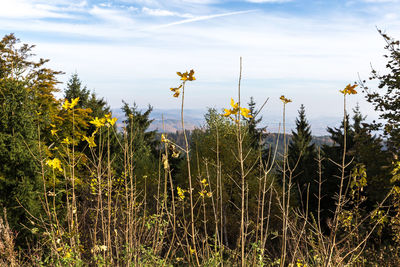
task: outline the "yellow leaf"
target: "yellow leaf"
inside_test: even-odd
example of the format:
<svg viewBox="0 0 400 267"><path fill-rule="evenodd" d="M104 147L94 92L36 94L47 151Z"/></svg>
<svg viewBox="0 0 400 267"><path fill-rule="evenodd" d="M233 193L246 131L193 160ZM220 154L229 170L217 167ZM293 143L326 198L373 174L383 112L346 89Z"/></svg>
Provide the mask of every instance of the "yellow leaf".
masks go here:
<svg viewBox="0 0 400 267"><path fill-rule="evenodd" d="M292 102L292 100L291 100L287 98L286 99L284 95L283 94L280 98L281 101L285 104Z"/></svg>
<svg viewBox="0 0 400 267"><path fill-rule="evenodd" d="M240 108L241 112L241 115L247 118L252 118L252 115L249 114L250 110L246 108Z"/></svg>
<svg viewBox="0 0 400 267"><path fill-rule="evenodd" d="M94 141L94 137L96 136L92 135L91 137L83 136L82 140L87 141L89 145L90 148L95 147L97 146L95 142Z"/></svg>
<svg viewBox="0 0 400 267"><path fill-rule="evenodd" d="M70 107L70 103L69 103L68 99L66 99L62 106L63 109L68 109Z"/></svg>
<svg viewBox="0 0 400 267"><path fill-rule="evenodd" d="M338 91L345 95L348 94L357 94L357 91L354 89L359 85L355 84L354 85L348 84L345 88L344 90L340 90Z"/></svg>
<svg viewBox="0 0 400 267"><path fill-rule="evenodd" d="M91 121L88 122L96 126L96 128L100 128L100 127L104 126L105 123L105 119L104 118L100 119L97 117Z"/></svg>
<svg viewBox="0 0 400 267"><path fill-rule="evenodd" d="M53 129L51 130L51 134L52 136L56 135L57 137L57 132L60 130Z"/></svg>
<svg viewBox="0 0 400 267"><path fill-rule="evenodd" d="M161 142L168 143L168 139L166 138L165 137L163 133L161 136Z"/></svg>
<svg viewBox="0 0 400 267"><path fill-rule="evenodd" d="M75 107L78 103L79 101L79 97L76 98L71 100L71 102L69 108L71 109Z"/></svg>
<svg viewBox="0 0 400 267"><path fill-rule="evenodd" d="M238 103L235 103L233 99L234 98L231 98L231 102L230 105L231 105L233 109L237 109L238 107Z"/></svg>
<svg viewBox="0 0 400 267"><path fill-rule="evenodd" d="M183 199L184 201L185 195L183 194L187 191L182 189L178 186L177 189L178 195L182 201Z"/></svg>
<svg viewBox="0 0 400 267"><path fill-rule="evenodd" d="M66 137L66 139L65 137L61 143L69 145L70 143L71 145L71 143L68 137Z"/></svg>
<svg viewBox="0 0 400 267"><path fill-rule="evenodd" d="M61 165L61 161L57 158L53 158L55 159L49 160L46 161L46 165L47 165L54 169L58 169L61 173L62 170Z"/></svg>

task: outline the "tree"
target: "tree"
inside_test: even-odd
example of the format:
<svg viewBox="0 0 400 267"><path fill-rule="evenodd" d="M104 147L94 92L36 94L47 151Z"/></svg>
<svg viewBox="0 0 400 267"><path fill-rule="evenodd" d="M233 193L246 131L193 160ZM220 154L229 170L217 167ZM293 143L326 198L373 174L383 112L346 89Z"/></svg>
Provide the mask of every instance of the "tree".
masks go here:
<svg viewBox="0 0 400 267"><path fill-rule="evenodd" d="M380 30L378 30L381 36L382 36L386 43L385 49L388 51L389 55L384 55L388 60L385 68L389 71L387 74L380 75L375 69L372 69L372 74L369 80L375 80L379 81L378 88L383 90L383 94L375 90L370 90L362 81L363 88L366 93L366 97L367 101L373 104L376 111L380 112L380 118L385 120L383 131L384 129L384 134L387 138L387 145L389 150L396 156L400 151L400 46L399 48L400 42L391 38ZM375 124L376 128L382 126L381 124Z"/></svg>
<svg viewBox="0 0 400 267"><path fill-rule="evenodd" d="M82 82L79 77L77 73L73 73L67 83L67 87L64 93L64 97L70 101L75 98L79 97L79 101L77 107L84 109L91 109L91 117L101 117L110 112L110 108L107 105L106 101L102 98L98 98L94 92L90 92L87 88L87 86L82 86Z"/></svg>
<svg viewBox="0 0 400 267"><path fill-rule="evenodd" d="M39 218L42 211L42 205L39 197L43 195L42 181L39 175L39 159L43 159L46 149L38 136L48 127L52 118L56 115L59 103L53 95L59 90L55 87L58 83L56 75L61 73L44 67L48 60L41 59L37 61L32 60L33 55L31 51L33 47L26 44L21 45L19 40L12 33L3 37L0 43L0 171L0 204L8 209L8 218L11 223L11 227L19 232L18 239L23 242L29 233L24 225L28 225L30 215L24 210L28 210L30 214ZM38 148L40 143L42 152Z"/></svg>
<svg viewBox="0 0 400 267"><path fill-rule="evenodd" d="M30 99L31 95L26 89L24 83L10 78L0 79L0 151L0 205L8 209L8 219L12 228L19 232L18 239L22 241L27 237L28 232L22 227L29 222L29 217L23 208L28 210L33 216L38 216L41 209L41 205L38 196L41 191L41 181L38 175L39 168L34 155L38 156L38 138L36 126L38 122L34 103Z"/></svg>
<svg viewBox="0 0 400 267"><path fill-rule="evenodd" d="M156 131L149 131L148 128L153 120L149 119L150 114L153 108L149 105L146 111L143 112L139 110L135 102L132 107L124 101L122 109L125 115L124 125L125 139L124 143L128 145L126 153L129 155L131 178L134 178L139 187L143 188L144 184L144 179L147 179L148 196L150 196L149 203L155 203L151 198L153 192L155 194L157 187L157 177L158 164L157 160L160 143L156 138Z"/></svg>
<svg viewBox="0 0 400 267"><path fill-rule="evenodd" d="M253 148L258 150L262 143L262 142L266 136L265 131L266 127L258 127L259 123L262 122L262 116L257 117L259 110L256 109L256 102L255 102L253 97L250 97L250 101L248 104L250 112L248 113L252 116L249 118L245 118L246 123L247 121L248 132L250 136L251 140L251 144Z"/></svg>
<svg viewBox="0 0 400 267"><path fill-rule="evenodd" d="M297 189L299 190L299 197L305 208L307 198L308 188L309 186L309 192L308 196L309 200L309 210L313 211L317 206L317 200L314 196L318 194L318 187L315 181L317 178L317 168L315 160L317 156L315 146L312 141L311 128L306 118L304 105L301 105L298 114L298 118L296 118L296 130L292 132L292 137L288 149L288 158L289 166L292 168L296 167L293 174L294 180L297 185Z"/></svg>

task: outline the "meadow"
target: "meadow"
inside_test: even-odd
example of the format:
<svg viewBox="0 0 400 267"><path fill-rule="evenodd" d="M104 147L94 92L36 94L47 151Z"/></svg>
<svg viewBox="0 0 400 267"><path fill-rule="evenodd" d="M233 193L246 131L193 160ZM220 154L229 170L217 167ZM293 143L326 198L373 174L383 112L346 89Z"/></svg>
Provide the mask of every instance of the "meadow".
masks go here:
<svg viewBox="0 0 400 267"><path fill-rule="evenodd" d="M386 43L387 75L372 69L370 80L378 81L379 89L370 89L367 81L352 82L336 91L343 96L343 119L339 128L327 128L330 140L319 143L313 142L305 108L301 106L290 139L286 127L286 108L292 101L289 96L281 96L282 113L281 132L268 135L259 112L268 108L268 100L258 106L253 98L248 104L241 97L242 63L235 96L227 96L225 110L208 109L203 126L187 132L185 126L185 93L199 77L191 70L176 73L176 87L164 88L171 91L171 96L179 99L181 131L176 133L150 131L152 106L143 111L134 104L123 102L124 121L117 121L105 100L86 88L76 73L72 75L60 99L55 96L60 90L57 78L62 72L46 68L47 60L33 60L33 46L23 44L12 34L4 36L0 43L0 226L0 265L5 266L375 266L400 266L400 162L398 158L400 146L400 42L380 32ZM367 100L374 105L383 122L366 123L361 109L346 106L346 100L356 94L364 94Z"/></svg>

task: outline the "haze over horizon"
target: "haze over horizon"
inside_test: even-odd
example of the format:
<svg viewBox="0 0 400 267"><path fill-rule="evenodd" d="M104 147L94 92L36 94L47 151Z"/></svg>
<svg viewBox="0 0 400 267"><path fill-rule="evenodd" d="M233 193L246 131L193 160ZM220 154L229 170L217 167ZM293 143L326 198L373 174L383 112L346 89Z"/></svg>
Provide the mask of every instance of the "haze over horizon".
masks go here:
<svg viewBox="0 0 400 267"><path fill-rule="evenodd" d="M280 94L294 100L287 107L288 114L295 118L300 104L305 104L308 117L340 117L342 113L342 95L337 92L348 84L358 80L358 74L363 79L368 79L371 69L370 64L384 73L384 41L378 33L376 27L398 39L400 35L400 0L345 0L341 1L257 0L228 1L220 0L174 0L168 1L146 0L118 0L110 1L88 0L0 0L0 35L14 33L24 43L36 45L34 51L39 57L51 59L48 66L67 73L59 77L61 82L67 81L72 73L77 72L83 83L100 97L104 97L113 108L120 108L122 99L130 103L136 102L140 108L149 104L160 109L179 108L179 100L173 98L169 88L178 85L178 77L175 72L194 69L197 80L187 87L186 107L192 109L219 108L228 107L231 97L236 98L239 69L239 57L243 56L243 78L242 83L243 101L247 102L252 95L260 105L269 96L269 101L262 114L265 119L281 114ZM359 103L363 114L372 119L377 117L371 105L365 102L362 92L349 98L349 110ZM58 86L63 90L65 83Z"/></svg>

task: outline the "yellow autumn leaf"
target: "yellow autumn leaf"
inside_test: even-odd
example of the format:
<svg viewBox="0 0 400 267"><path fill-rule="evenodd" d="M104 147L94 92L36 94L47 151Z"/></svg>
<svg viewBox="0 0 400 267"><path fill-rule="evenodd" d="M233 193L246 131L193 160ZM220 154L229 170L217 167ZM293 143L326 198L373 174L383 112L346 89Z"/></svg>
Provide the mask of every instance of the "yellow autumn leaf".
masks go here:
<svg viewBox="0 0 400 267"><path fill-rule="evenodd" d="M359 85L355 84L354 85L349 84L344 88L346 89L342 90L338 91L345 95L348 94L357 94L357 91L354 89Z"/></svg>
<svg viewBox="0 0 400 267"><path fill-rule="evenodd" d="M95 142L94 143L94 138L95 136L93 135L89 137L85 136L83 136L82 140L85 141L87 141L89 145L90 148L95 147L97 146Z"/></svg>
<svg viewBox="0 0 400 267"><path fill-rule="evenodd" d="M292 102L292 100L287 98L286 98L283 94L280 98L281 101L285 104Z"/></svg>
<svg viewBox="0 0 400 267"><path fill-rule="evenodd" d="M61 173L62 170L61 165L61 161L57 158L55 158L51 160L50 159L46 161L46 165L47 165L54 169L58 169Z"/></svg>
<svg viewBox="0 0 400 267"><path fill-rule="evenodd" d="M76 98L71 100L71 102L69 106L70 109L72 109L77 105L79 101L79 97Z"/></svg>
<svg viewBox="0 0 400 267"><path fill-rule="evenodd" d="M54 135L57 136L57 132L60 130L52 129L51 131L51 135L54 136Z"/></svg>
<svg viewBox="0 0 400 267"><path fill-rule="evenodd" d="M238 103L235 103L232 97L231 99L231 103L230 104L234 110L238 108Z"/></svg>
<svg viewBox="0 0 400 267"><path fill-rule="evenodd" d="M240 108L241 112L241 115L244 117L248 118L252 118L252 115L248 114L250 113L250 110L246 108Z"/></svg>
<svg viewBox="0 0 400 267"><path fill-rule="evenodd" d="M66 99L63 104L62 107L64 109L69 109L70 105L69 101L67 100L69 99Z"/></svg>
<svg viewBox="0 0 400 267"><path fill-rule="evenodd" d="M99 119L98 117L94 117L96 118L91 121L89 121L89 123L94 125L97 127L95 128L99 128L103 126L104 126L105 122L105 119L103 118Z"/></svg>
<svg viewBox="0 0 400 267"><path fill-rule="evenodd" d="M69 145L70 143L71 145L71 143L68 137L65 137L61 143Z"/></svg>
<svg viewBox="0 0 400 267"><path fill-rule="evenodd" d="M187 191L182 189L178 186L177 189L178 195L182 201L183 199L184 201L185 195L183 194Z"/></svg>

